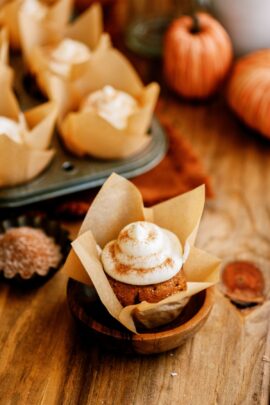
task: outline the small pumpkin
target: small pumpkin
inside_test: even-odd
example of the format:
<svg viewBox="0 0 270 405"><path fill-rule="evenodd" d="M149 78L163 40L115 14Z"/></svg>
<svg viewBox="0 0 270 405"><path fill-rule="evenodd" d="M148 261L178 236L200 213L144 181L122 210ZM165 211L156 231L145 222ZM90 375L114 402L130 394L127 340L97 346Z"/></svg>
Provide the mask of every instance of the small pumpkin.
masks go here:
<svg viewBox="0 0 270 405"><path fill-rule="evenodd" d="M270 138L270 121L269 117L270 111L270 50L261 50L246 56L238 60L234 67L228 84L227 99L230 106L235 113L250 127L258 131L266 137Z"/></svg>
<svg viewBox="0 0 270 405"><path fill-rule="evenodd" d="M197 99L206 98L216 92L228 72L231 65L233 55L231 41L228 35L222 26L212 17L206 13L200 12L193 16L183 16L175 20L170 26L165 36L164 49L164 70L165 78L170 88L179 94L184 97Z"/></svg>

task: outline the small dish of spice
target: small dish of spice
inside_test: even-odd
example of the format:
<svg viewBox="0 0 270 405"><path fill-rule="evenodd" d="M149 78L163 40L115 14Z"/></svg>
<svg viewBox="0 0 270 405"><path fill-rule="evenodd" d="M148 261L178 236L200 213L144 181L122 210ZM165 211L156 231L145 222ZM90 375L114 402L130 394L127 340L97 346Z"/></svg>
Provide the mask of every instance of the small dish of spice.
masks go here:
<svg viewBox="0 0 270 405"><path fill-rule="evenodd" d="M11 220L7 220L0 223L0 271L3 277L10 280L19 281L26 283L31 282L38 284L48 279L59 270L65 259L68 253L70 242L68 238L68 232L59 226L56 221L50 221L40 217L30 217L24 216Z"/></svg>

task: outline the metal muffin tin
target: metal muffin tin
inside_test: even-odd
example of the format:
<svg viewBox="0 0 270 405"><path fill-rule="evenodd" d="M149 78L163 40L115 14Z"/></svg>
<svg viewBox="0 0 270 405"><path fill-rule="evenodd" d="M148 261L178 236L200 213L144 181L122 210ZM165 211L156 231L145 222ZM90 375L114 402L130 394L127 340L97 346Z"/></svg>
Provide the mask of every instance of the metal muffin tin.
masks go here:
<svg viewBox="0 0 270 405"><path fill-rule="evenodd" d="M119 160L104 160L92 158L78 158L74 156L65 149L61 143L58 136L54 136L52 148L56 149L56 154L50 166L41 174L33 180L23 185L4 188L0 188L0 208L13 208L58 197L92 188L102 184L113 171L127 178L134 177L148 171L158 164L164 156L167 150L167 142L165 133L163 129L156 118L153 118L150 131L151 141L144 150L131 158ZM36 98L29 95L23 86L24 74L20 57L15 55L12 59L12 64L17 73L16 78L15 87L21 107L24 111L40 103Z"/></svg>

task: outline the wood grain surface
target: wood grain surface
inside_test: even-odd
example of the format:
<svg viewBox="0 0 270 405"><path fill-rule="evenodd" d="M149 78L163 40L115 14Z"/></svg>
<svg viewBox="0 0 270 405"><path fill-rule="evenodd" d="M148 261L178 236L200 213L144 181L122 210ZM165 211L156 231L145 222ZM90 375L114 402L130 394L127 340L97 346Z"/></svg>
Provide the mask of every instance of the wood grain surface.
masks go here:
<svg viewBox="0 0 270 405"><path fill-rule="evenodd" d="M245 259L253 262L263 271L266 282L266 301L262 306L240 311L216 288L216 302L209 318L201 330L183 346L173 351L158 355L146 356L116 354L103 350L94 343L83 338L78 332L66 304L66 277L60 272L40 289L25 292L1 282L0 289L0 405L61 405L109 404L162 405L239 405L268 404L270 357L265 343L270 317L270 157L270 143L259 137L242 126L227 108L222 95L207 103L193 104L184 102L167 93L162 104L163 112L186 136L199 154L212 178L216 198L207 203L198 238L198 246L220 256L225 263L237 259ZM75 236L78 224L69 227Z"/></svg>
<svg viewBox="0 0 270 405"><path fill-rule="evenodd" d="M153 356L129 356L107 352L80 337L67 308L65 294L67 279L60 272L44 286L31 292L23 292L0 283L0 317L1 321L0 338L0 404L150 404L234 405L247 404L261 404L263 369L269 358L264 359L266 337L270 308L269 302L252 310L240 312L217 290L214 308L205 325L194 338L175 351ZM199 234L198 245L219 256L226 262L236 259L247 259L257 264L264 271L268 299L270 278L269 271L270 253L269 246L270 210L269 192L270 186L270 147L268 143L251 133L239 123L227 109L222 98L203 105L190 105L167 95L163 108L174 124L180 127L200 154L213 179L216 198L207 204ZM74 235L76 231L76 224L72 229Z"/></svg>

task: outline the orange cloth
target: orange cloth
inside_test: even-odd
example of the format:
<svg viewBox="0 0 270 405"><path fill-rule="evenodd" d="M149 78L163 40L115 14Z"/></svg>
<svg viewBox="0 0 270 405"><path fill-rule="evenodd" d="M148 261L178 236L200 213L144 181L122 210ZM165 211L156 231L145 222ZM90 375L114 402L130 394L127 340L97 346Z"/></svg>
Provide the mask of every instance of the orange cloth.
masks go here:
<svg viewBox="0 0 270 405"><path fill-rule="evenodd" d="M168 124L164 119L160 119L161 123L165 129L169 142L169 149L164 159L154 168L148 172L133 179L133 183L140 189L146 206L150 206L159 202L169 199L194 188L202 184L206 184L206 193L207 197L213 197L213 192L210 183L210 179L206 174L200 160L194 151L191 145L184 137L179 130Z"/></svg>

